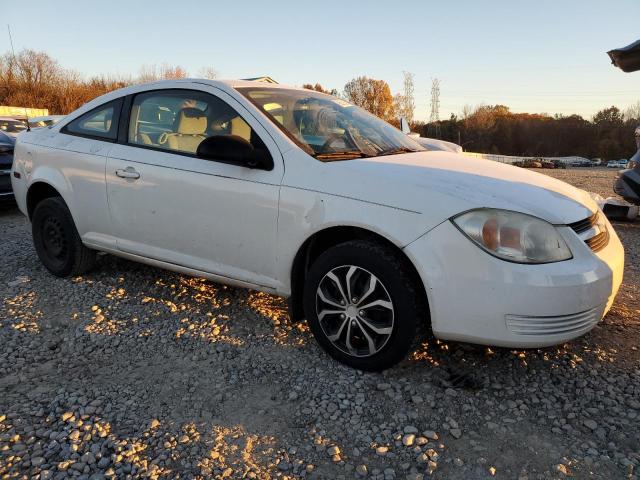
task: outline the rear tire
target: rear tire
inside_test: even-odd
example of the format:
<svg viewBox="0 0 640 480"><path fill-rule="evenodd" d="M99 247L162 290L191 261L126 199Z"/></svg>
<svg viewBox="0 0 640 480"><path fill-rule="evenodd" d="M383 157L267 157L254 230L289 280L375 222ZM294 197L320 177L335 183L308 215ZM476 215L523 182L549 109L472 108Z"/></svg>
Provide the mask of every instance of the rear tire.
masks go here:
<svg viewBox="0 0 640 480"><path fill-rule="evenodd" d="M421 290L417 286L405 259L391 248L372 241L356 240L334 246L319 256L309 270L305 284L304 295L305 314L311 330L319 344L333 357L342 363L361 370L378 371L391 367L406 357L429 319Z"/></svg>
<svg viewBox="0 0 640 480"><path fill-rule="evenodd" d="M61 197L50 197L38 203L34 211L32 222L32 233L35 249L43 265L54 275L59 277L76 276L86 272L94 266L96 258L96 252L84 246L78 233L67 205Z"/></svg>

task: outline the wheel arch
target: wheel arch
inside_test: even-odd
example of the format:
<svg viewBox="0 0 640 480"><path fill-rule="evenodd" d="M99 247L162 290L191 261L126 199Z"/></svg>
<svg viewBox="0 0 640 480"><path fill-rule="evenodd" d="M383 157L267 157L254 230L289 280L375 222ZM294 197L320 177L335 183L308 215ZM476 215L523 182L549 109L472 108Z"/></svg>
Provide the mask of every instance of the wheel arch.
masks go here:
<svg viewBox="0 0 640 480"><path fill-rule="evenodd" d="M27 213L29 220L32 220L34 211L38 203L47 198L58 197L64 198L60 191L49 183L42 180L35 180L29 187L27 191L26 200Z"/></svg>
<svg viewBox="0 0 640 480"><path fill-rule="evenodd" d="M405 264L429 311L429 304L426 289L421 277L413 262L406 254L401 247L381 234L365 228L353 226L331 226L318 231L309 236L298 250L292 262L290 277L291 281L291 295L288 300L292 320L297 321L304 319L303 300L303 294L307 273L314 260L330 248L339 244L353 240L368 240L382 245L395 251Z"/></svg>
<svg viewBox="0 0 640 480"><path fill-rule="evenodd" d="M35 180L29 187L26 198L27 214L30 220L32 220L34 211L39 203L43 200L54 197L60 197L68 204L61 191L46 181L42 180Z"/></svg>

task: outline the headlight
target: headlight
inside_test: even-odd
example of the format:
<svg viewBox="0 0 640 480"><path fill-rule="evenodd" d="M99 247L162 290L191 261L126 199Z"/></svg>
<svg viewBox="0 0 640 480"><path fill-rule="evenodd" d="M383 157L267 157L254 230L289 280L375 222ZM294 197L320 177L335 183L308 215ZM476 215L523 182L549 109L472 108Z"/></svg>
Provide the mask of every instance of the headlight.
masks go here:
<svg viewBox="0 0 640 480"><path fill-rule="evenodd" d="M572 255L564 240L553 225L536 217L512 211L493 209L479 209L464 213L452 219L453 223L470 239L490 254L507 261L536 264L556 262L571 259Z"/></svg>

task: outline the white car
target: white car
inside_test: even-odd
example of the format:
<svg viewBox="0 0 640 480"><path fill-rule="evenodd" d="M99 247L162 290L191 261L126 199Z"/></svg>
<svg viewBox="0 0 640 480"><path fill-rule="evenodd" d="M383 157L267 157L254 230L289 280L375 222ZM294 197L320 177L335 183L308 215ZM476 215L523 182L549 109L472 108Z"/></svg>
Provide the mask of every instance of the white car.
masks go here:
<svg viewBox="0 0 640 480"><path fill-rule="evenodd" d="M555 179L512 166L446 152L429 151L392 126L341 99L309 90L254 82L185 79L127 87L91 101L51 128L34 130L18 136L12 180L18 207L31 221L35 249L46 268L57 276L75 276L90 269L98 250L167 269L290 297L292 319L306 318L316 339L334 358L359 369L378 370L394 365L409 352L422 326L429 326L437 338L511 347L540 347L564 342L590 331L610 308L623 276L624 250L614 230L587 193Z"/></svg>
<svg viewBox="0 0 640 480"><path fill-rule="evenodd" d="M51 126L63 119L66 116L62 115L48 115L44 116L34 117L28 119L29 126L32 128L38 128Z"/></svg>
<svg viewBox="0 0 640 480"><path fill-rule="evenodd" d="M15 138L18 134L28 129L26 122L21 121L12 117L0 116L0 131L11 136Z"/></svg>
<svg viewBox="0 0 640 480"><path fill-rule="evenodd" d="M610 161L606 164L608 168L619 168L623 169L626 168L628 162L624 159L620 159L622 160Z"/></svg>

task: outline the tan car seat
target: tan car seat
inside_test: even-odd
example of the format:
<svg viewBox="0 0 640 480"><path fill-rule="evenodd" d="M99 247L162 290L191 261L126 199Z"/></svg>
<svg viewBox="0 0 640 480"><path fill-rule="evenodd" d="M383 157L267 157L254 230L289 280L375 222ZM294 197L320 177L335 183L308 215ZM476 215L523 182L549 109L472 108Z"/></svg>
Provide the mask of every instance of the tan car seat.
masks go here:
<svg viewBox="0 0 640 480"><path fill-rule="evenodd" d="M241 137L249 142L251 141L251 128L241 117L237 116L231 120L231 134Z"/></svg>
<svg viewBox="0 0 640 480"><path fill-rule="evenodd" d="M207 128L207 118L205 114L202 110L195 108L184 108L179 111L174 124L175 132L163 133L158 140L161 145L166 144L169 149L192 153L195 153L199 144L206 138L205 132Z"/></svg>
<svg viewBox="0 0 640 480"><path fill-rule="evenodd" d="M149 135L145 133L138 133L136 141L136 143L140 143L146 145L153 145L153 143Z"/></svg>

